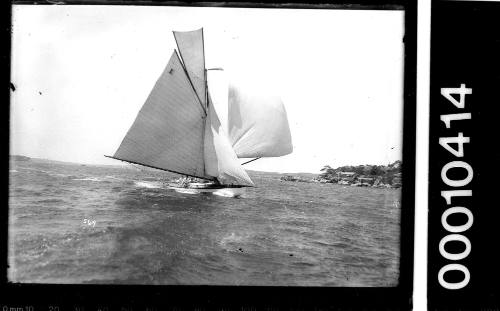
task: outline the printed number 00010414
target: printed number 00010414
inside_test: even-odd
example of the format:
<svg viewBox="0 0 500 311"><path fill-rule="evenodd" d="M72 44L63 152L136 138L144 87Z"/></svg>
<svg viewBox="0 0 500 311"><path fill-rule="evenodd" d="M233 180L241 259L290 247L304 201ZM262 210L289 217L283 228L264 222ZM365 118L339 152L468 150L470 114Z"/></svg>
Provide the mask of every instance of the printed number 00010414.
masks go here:
<svg viewBox="0 0 500 311"><path fill-rule="evenodd" d="M454 290L463 288L470 282L470 273L466 266L456 262L465 258L471 253L471 242L463 233L471 227L473 222L473 214L467 207L457 206L453 206L448 208L442 213L441 221L443 228L450 233L441 239L439 245L439 253L446 259L454 262L443 266L438 273L438 280L440 285L447 289ZM460 160L453 160L443 166L441 172L441 179L444 184L450 187L463 189L449 190L441 191L441 196L445 199L447 206L451 205L453 197L472 197L472 190L461 188L468 185L473 180L473 169L467 162ZM456 158L464 158L464 144L470 143L470 137L466 137L461 131L456 136L450 137L439 137L439 144ZM465 95L472 94L472 88L466 88L465 84L461 84L460 88L441 88L441 94L458 109L464 109L465 105ZM466 120L471 118L471 113L463 112L459 113L441 115L439 120L443 121L447 129L451 129L452 121ZM451 241L462 242L466 248L459 253L451 253L445 250L445 245ZM459 282L447 282L444 277L447 271L459 271L463 273L463 279ZM448 217L453 214L464 214L467 218L467 223L459 225L451 225L448 221ZM458 170L465 170L466 176L460 179L449 179L448 172L453 169ZM459 95L459 100L455 99L452 95ZM450 145L456 144L456 149Z"/></svg>

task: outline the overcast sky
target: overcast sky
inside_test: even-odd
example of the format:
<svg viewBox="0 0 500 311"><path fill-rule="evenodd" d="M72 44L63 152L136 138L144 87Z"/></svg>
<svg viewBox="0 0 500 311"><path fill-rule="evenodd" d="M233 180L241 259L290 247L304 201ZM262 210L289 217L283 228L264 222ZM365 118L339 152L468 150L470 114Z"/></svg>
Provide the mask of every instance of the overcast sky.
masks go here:
<svg viewBox="0 0 500 311"><path fill-rule="evenodd" d="M323 165L385 164L401 159L403 98L404 11L257 9L120 6L37 6L13 6L12 81L17 89L11 93L11 154L90 164L120 164L120 162L102 157L114 153L136 116L176 46L171 30L193 30L203 27L207 67L224 67L228 75L266 86L281 96L286 108L291 129L294 152L284 157L261 159L245 166L249 169L284 172L318 172Z"/></svg>

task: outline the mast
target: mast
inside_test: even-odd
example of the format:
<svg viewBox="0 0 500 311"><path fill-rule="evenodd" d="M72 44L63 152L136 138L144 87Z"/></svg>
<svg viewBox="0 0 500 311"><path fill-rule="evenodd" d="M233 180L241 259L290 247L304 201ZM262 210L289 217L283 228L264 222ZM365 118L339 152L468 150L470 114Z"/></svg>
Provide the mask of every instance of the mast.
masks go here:
<svg viewBox="0 0 500 311"><path fill-rule="evenodd" d="M208 99L208 95L207 74L207 70L205 66L205 59L203 60L204 65L204 76L205 92L204 96L205 96L206 109L205 110L205 118L203 118L203 127L205 130L207 125L208 111L208 107L209 103ZM204 42L203 27L202 30L202 40L203 57L204 59L205 57L204 52ZM202 151L204 154L205 144L205 135L203 135L202 142ZM206 164L204 160L203 164L203 168L206 173ZM220 183L216 177L215 180L218 183Z"/></svg>

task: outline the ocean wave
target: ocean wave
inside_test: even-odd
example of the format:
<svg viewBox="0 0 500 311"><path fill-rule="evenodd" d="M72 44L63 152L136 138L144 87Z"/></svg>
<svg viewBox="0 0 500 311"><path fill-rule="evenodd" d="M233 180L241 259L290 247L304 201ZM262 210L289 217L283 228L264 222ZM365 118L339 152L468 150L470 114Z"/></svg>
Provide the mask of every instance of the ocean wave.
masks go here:
<svg viewBox="0 0 500 311"><path fill-rule="evenodd" d="M104 177L108 179L119 180L124 180L124 179L109 175L108 175Z"/></svg>
<svg viewBox="0 0 500 311"><path fill-rule="evenodd" d="M54 198L50 199L44 199L37 201L40 203L63 203L64 201L63 199L59 199Z"/></svg>
<svg viewBox="0 0 500 311"><path fill-rule="evenodd" d="M157 182L141 181L135 181L134 183L136 187L139 187L152 189L163 188L163 186L161 182Z"/></svg>
<svg viewBox="0 0 500 311"><path fill-rule="evenodd" d="M38 169L23 167L18 167L18 169L20 169L32 171L44 173L49 174L54 172L52 172Z"/></svg>
<svg viewBox="0 0 500 311"><path fill-rule="evenodd" d="M62 178L71 177L76 177L73 175L58 173L50 173L48 174L54 177L64 177Z"/></svg>
<svg viewBox="0 0 500 311"><path fill-rule="evenodd" d="M216 196L235 198L241 198L243 194L243 190L241 190L237 188L233 189L228 188L226 189L221 189L214 192L213 191L213 195L218 195Z"/></svg>
<svg viewBox="0 0 500 311"><path fill-rule="evenodd" d="M20 194L32 196L39 196L43 194L42 192L36 190L20 188L21 187L12 189L13 192L17 194Z"/></svg>
<svg viewBox="0 0 500 311"><path fill-rule="evenodd" d="M219 245L226 249L227 250L226 246L233 244L246 244L244 243L248 240L248 236L236 234L233 232L229 235L225 236L219 241Z"/></svg>
<svg viewBox="0 0 500 311"><path fill-rule="evenodd" d="M17 170L13 169L8 171L11 173L14 173L19 172Z"/></svg>
<svg viewBox="0 0 500 311"><path fill-rule="evenodd" d="M95 177L88 177L84 178L77 178L72 180L79 181L95 181L99 182L103 181L102 179Z"/></svg>
<svg viewBox="0 0 500 311"><path fill-rule="evenodd" d="M121 186L119 186L111 188L111 191L114 192L120 192L125 189L125 188Z"/></svg>
<svg viewBox="0 0 500 311"><path fill-rule="evenodd" d="M17 167L17 169L25 170L26 171L30 171L38 173L46 174L50 176L50 177L63 178L72 178L77 177L77 176L69 174L65 174L63 173L45 170L31 168L23 167ZM10 170L10 172L19 172L16 170Z"/></svg>

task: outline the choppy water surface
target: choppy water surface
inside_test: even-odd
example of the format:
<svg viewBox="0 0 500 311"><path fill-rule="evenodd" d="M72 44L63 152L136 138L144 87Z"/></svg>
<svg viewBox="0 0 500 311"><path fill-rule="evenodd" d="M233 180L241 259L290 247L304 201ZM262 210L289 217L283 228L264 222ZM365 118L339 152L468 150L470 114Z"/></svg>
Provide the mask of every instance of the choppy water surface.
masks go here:
<svg viewBox="0 0 500 311"><path fill-rule="evenodd" d="M127 167L86 166L70 164L28 161L12 163L10 171L9 279L15 282L70 283L183 284L333 286L396 286L399 274L400 190L350 187L332 184L281 182L278 174L249 172L257 187L248 189L242 198L229 198L212 195L183 194L164 188L161 180L166 176L161 172L143 172Z"/></svg>

